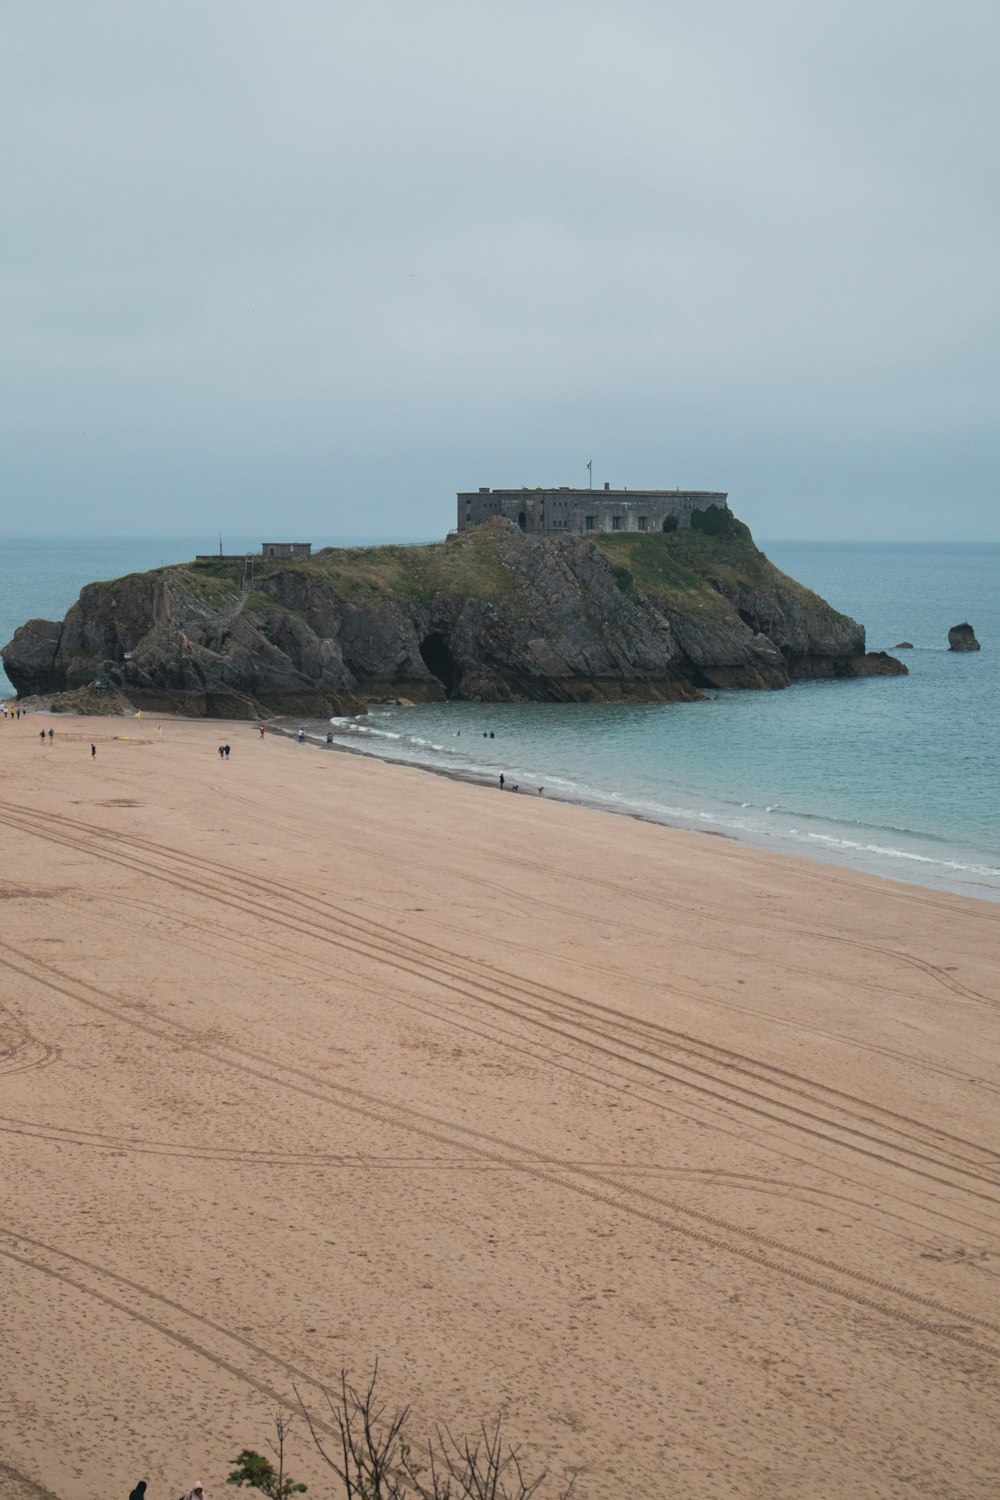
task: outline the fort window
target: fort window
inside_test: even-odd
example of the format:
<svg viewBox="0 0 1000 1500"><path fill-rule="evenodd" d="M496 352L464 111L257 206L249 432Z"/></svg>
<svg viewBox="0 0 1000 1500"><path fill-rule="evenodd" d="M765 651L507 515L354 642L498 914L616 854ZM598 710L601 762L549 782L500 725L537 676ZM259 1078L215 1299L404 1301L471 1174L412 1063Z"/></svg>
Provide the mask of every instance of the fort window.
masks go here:
<svg viewBox="0 0 1000 1500"><path fill-rule="evenodd" d="M518 516L518 525L522 532L526 531L527 523L526 513L522 510Z"/></svg>
<svg viewBox="0 0 1000 1500"><path fill-rule="evenodd" d="M612 519L612 527L613 531L618 531L622 529L622 516L614 516Z"/></svg>
<svg viewBox="0 0 1000 1500"><path fill-rule="evenodd" d="M587 515L585 521L585 528L587 531L591 531L595 529L595 516L591 515Z"/></svg>
<svg viewBox="0 0 1000 1500"><path fill-rule="evenodd" d="M638 530L644 532L647 530L647 524L648 518L645 516L638 516Z"/></svg>

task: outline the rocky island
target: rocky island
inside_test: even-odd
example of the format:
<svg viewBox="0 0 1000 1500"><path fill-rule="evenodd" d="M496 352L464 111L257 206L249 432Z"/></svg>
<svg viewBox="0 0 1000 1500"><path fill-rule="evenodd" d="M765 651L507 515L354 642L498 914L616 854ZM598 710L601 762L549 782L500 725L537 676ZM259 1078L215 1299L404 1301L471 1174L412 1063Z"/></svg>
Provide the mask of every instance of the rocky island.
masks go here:
<svg viewBox="0 0 1000 1500"><path fill-rule="evenodd" d="M374 700L584 701L693 699L714 688L783 688L796 679L904 674L907 668L882 652L866 654L864 628L779 571L755 545L748 529L726 509L711 507L673 533L530 536L500 517L430 545L332 549L301 557L255 557L252 572L243 559L205 558L86 586L62 622L31 619L1 651L5 671L21 696L47 696L52 707L107 713L110 698L138 709L230 718L359 713Z"/></svg>
<svg viewBox="0 0 1000 1500"><path fill-rule="evenodd" d="M981 650L981 645L977 639L973 627L967 622L952 626L948 633L948 642L949 650L955 652L974 652Z"/></svg>

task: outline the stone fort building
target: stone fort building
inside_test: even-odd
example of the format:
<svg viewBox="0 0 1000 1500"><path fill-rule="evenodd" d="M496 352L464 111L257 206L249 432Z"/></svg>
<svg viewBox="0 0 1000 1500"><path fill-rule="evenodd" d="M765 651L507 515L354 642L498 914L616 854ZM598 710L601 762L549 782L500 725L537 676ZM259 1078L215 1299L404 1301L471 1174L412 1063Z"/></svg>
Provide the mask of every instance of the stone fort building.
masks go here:
<svg viewBox="0 0 1000 1500"><path fill-rule="evenodd" d="M481 489L457 494L457 530L462 531L497 516L505 516L527 533L652 532L689 527L693 511L715 506L728 510L726 492L671 490L614 489L606 482L601 490L563 486L556 488Z"/></svg>

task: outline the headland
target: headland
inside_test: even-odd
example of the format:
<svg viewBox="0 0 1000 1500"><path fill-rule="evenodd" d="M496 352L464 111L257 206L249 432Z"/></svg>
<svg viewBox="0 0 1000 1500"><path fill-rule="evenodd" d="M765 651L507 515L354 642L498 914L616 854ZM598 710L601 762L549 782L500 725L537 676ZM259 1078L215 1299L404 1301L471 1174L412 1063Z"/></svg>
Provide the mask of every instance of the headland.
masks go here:
<svg viewBox="0 0 1000 1500"><path fill-rule="evenodd" d="M115 703L151 712L248 719L275 714L353 714L386 699L516 702L691 701L716 688L776 689L796 679L906 674L905 666L882 652L866 653L865 628L775 568L726 506L708 505L672 532L531 530L500 514L434 545L310 550L308 543L266 543L259 555L213 556L85 587L63 621L35 619L22 625L2 651L5 671L21 696L44 696L55 709L102 713Z"/></svg>

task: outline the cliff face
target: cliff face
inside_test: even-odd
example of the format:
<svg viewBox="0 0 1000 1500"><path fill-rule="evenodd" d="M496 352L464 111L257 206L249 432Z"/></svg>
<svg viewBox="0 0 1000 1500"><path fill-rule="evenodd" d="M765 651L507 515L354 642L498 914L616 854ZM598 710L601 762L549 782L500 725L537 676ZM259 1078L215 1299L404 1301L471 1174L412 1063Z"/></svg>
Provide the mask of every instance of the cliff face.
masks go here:
<svg viewBox="0 0 1000 1500"><path fill-rule="evenodd" d="M589 537L527 537L508 522L496 521L432 546L329 550L305 560L257 562L253 588L241 588L239 565L222 562L181 565L86 587L62 623L34 620L21 627L2 652L6 672L22 696L88 689L97 681L145 709L236 718L278 713L314 715L361 712L367 701L387 697L562 701L685 699L708 687L783 687L796 677L906 672L890 658L865 657L864 629L773 568L738 521L716 537L700 532Z"/></svg>

